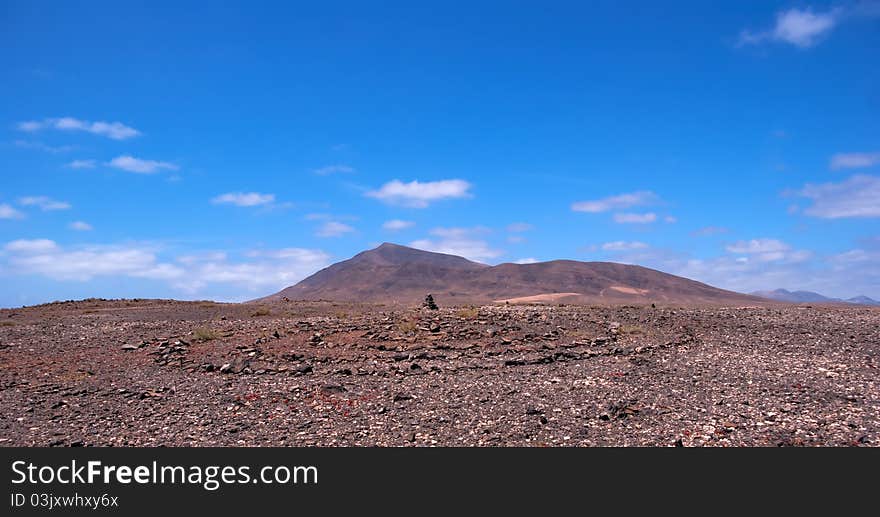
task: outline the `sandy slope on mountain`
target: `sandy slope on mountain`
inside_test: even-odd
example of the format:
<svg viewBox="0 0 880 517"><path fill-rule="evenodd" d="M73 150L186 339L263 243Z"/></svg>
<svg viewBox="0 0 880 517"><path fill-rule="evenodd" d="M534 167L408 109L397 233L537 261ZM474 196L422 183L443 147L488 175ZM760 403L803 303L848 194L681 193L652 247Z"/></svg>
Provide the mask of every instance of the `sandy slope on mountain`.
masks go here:
<svg viewBox="0 0 880 517"><path fill-rule="evenodd" d="M560 303L567 299L580 297L581 293L548 293L536 295L499 300L495 302L503 303L518 304L522 303L526 304L531 303Z"/></svg>

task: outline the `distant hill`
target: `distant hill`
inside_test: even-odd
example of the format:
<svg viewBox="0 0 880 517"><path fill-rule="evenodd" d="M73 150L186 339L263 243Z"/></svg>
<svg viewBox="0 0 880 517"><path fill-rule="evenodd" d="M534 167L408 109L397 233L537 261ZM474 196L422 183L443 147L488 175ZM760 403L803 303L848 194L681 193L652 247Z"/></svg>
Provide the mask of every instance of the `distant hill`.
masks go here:
<svg viewBox="0 0 880 517"><path fill-rule="evenodd" d="M508 263L492 266L473 262L461 257L419 250L389 243L385 243L374 249L362 252L350 259L331 265L298 283L264 299L320 300L417 303L429 292L440 304L477 303L504 301L515 303L553 302L558 303L648 303L689 304L757 304L768 300L716 288L702 283L639 266L604 262L585 262L561 260L529 264Z"/></svg>
<svg viewBox="0 0 880 517"><path fill-rule="evenodd" d="M867 305L880 306L880 301L873 299L863 295L858 296L846 299L845 301L849 303L860 304Z"/></svg>
<svg viewBox="0 0 880 517"><path fill-rule="evenodd" d="M784 289L777 289L770 291L756 291L751 293L752 295L773 300L794 303L845 303L880 306L880 302L872 299L866 296L858 296L848 299L832 298L824 296L818 293L807 291L791 291Z"/></svg>

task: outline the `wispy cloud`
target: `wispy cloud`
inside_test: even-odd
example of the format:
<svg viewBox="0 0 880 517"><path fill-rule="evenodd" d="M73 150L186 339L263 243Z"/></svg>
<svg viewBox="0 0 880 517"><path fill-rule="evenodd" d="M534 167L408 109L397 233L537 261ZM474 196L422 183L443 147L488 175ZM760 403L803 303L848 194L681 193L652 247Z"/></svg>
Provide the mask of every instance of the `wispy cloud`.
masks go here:
<svg viewBox="0 0 880 517"><path fill-rule="evenodd" d="M795 194L812 200L813 204L805 209L804 213L811 216L828 219L872 217L880 217L880 177L865 175L855 175L844 181L837 183L807 184Z"/></svg>
<svg viewBox="0 0 880 517"><path fill-rule="evenodd" d="M220 285L228 285L251 292L265 292L282 288L293 284L329 263L330 256L321 250L294 248L274 250L258 250L246 254L246 261L232 262L225 253L194 253L181 256L176 260L160 260L156 246L134 243L118 245L92 245L64 247L49 239L14 240L6 244L0 258L5 273L38 275L60 281L89 281L96 278L124 277L149 279L166 283L175 289L192 294Z"/></svg>
<svg viewBox="0 0 880 517"><path fill-rule="evenodd" d="M854 168L865 168L880 164L880 152L872 152L868 153L839 153L832 156L829 166L832 170L836 170Z"/></svg>
<svg viewBox="0 0 880 517"><path fill-rule="evenodd" d="M93 230L93 226L83 221L74 221L69 224L69 228L75 231L89 231Z"/></svg>
<svg viewBox="0 0 880 517"><path fill-rule="evenodd" d="M275 200L275 195L255 192L250 192L246 193L240 192L230 192L215 197L210 201L214 204L229 204L241 207L251 207L272 204Z"/></svg>
<svg viewBox="0 0 880 517"><path fill-rule="evenodd" d="M445 228L441 227L432 229L429 233L437 239L422 239L414 241L408 244L412 247L424 250L461 256L474 261L482 262L496 258L504 254L504 251L492 248L485 240L480 237L490 232L488 228L479 226L471 228Z"/></svg>
<svg viewBox="0 0 880 517"><path fill-rule="evenodd" d="M414 227L415 223L411 221L406 221L397 219L393 219L383 223L382 228L388 231L400 231L409 228Z"/></svg>
<svg viewBox="0 0 880 517"><path fill-rule="evenodd" d="M65 167L72 169L91 169L96 167L96 160L90 159L86 159L84 160L74 160L66 164L65 163Z"/></svg>
<svg viewBox="0 0 880 517"><path fill-rule="evenodd" d="M316 233L317 237L339 237L355 231L353 227L337 221L328 221L320 226Z"/></svg>
<svg viewBox="0 0 880 517"><path fill-rule="evenodd" d="M134 137L142 134L137 130L119 122L108 122L100 121L92 122L69 117L62 117L60 118L48 118L41 120L35 120L20 122L17 126L20 131L29 132L35 132L47 129L67 131L81 131L110 138L117 140L122 140Z"/></svg>
<svg viewBox="0 0 880 517"><path fill-rule="evenodd" d="M837 6L826 11L816 11L809 7L784 10L777 13L774 26L764 30L743 30L739 35L738 46L757 45L769 42L788 44L804 49L814 47L825 39L835 29L846 22L861 19L868 19L880 16L880 3L875 0L864 0L860 1L842 3Z"/></svg>
<svg viewBox="0 0 880 517"><path fill-rule="evenodd" d="M703 237L717 235L726 233L730 230L725 227L713 226L707 226L692 232L693 236L699 237Z"/></svg>
<svg viewBox="0 0 880 517"><path fill-rule="evenodd" d="M0 206L0 219L22 219L26 216L24 214L10 205L3 202Z"/></svg>
<svg viewBox="0 0 880 517"><path fill-rule="evenodd" d="M803 250L792 250L791 246L784 242L777 239L769 238L757 238L759 239L743 240L727 245L725 249L729 252L738 255L746 255L751 258L739 258L738 261L757 260L763 262L781 261L794 262L801 262L807 259L811 256L810 252Z"/></svg>
<svg viewBox="0 0 880 517"><path fill-rule="evenodd" d="M523 222L516 222L518 223L513 223L507 226L507 231L511 233L520 233L529 231L533 229L533 225Z"/></svg>
<svg viewBox="0 0 880 517"><path fill-rule="evenodd" d="M618 213L614 214L613 218L616 223L629 224L643 224L652 223L657 220L657 214L650 212L648 213Z"/></svg>
<svg viewBox="0 0 880 517"><path fill-rule="evenodd" d="M470 197L470 190L472 186L469 182L458 179L425 182L413 181L406 183L396 180L390 181L377 190L369 191L364 195L392 204L396 204L416 208L426 208L431 202L447 199L463 198Z"/></svg>
<svg viewBox="0 0 880 517"><path fill-rule="evenodd" d="M76 149L76 146L72 145L51 146L39 141L15 140L14 143L15 146L23 149L31 149L54 154L69 152Z"/></svg>
<svg viewBox="0 0 880 517"><path fill-rule="evenodd" d="M355 168L345 165L330 165L313 170L314 173L318 175L329 175L339 173L351 173L355 172Z"/></svg>
<svg viewBox="0 0 880 517"><path fill-rule="evenodd" d="M173 163L161 161L140 159L129 155L124 155L115 158L108 162L108 166L129 172L143 174L152 174L164 170L170 170L174 171L179 170L179 167Z"/></svg>
<svg viewBox="0 0 880 517"><path fill-rule="evenodd" d="M765 238L759 238L746 241L742 240L726 246L726 250L730 252L744 254L765 253L783 251L790 249L789 245L777 239Z"/></svg>
<svg viewBox="0 0 880 517"><path fill-rule="evenodd" d="M611 241L613 242L608 242L601 245L601 249L605 251L628 251L632 250L645 249L649 247L649 245L643 242L635 241Z"/></svg>
<svg viewBox="0 0 880 517"><path fill-rule="evenodd" d="M599 213L614 210L629 208L635 206L642 206L656 203L659 199L657 195L650 191L636 191L638 192L627 193L594 200L577 202L570 205L573 211L593 213Z"/></svg>
<svg viewBox="0 0 880 517"><path fill-rule="evenodd" d="M49 211L66 210L71 208L70 204L66 202L54 200L46 196L28 196L26 197L19 198L18 203L23 206L34 206L43 211Z"/></svg>
<svg viewBox="0 0 880 517"><path fill-rule="evenodd" d="M53 251L59 248L54 241L47 239L34 239L30 240L26 239L19 239L7 243L3 249L8 252L19 253L40 253Z"/></svg>
<svg viewBox="0 0 880 517"><path fill-rule="evenodd" d="M533 264L538 262L539 261L535 258L531 257L527 257L525 258L521 258L514 261L514 263L519 264Z"/></svg>
<svg viewBox="0 0 880 517"><path fill-rule="evenodd" d="M52 240L43 239L13 241L5 245L4 249L7 253L7 269L22 274L37 274L57 280L67 280L88 281L95 277L121 275L148 278L167 278L182 275L178 268L157 262L155 255L152 251L140 247L120 246L91 246L68 250L64 249Z"/></svg>
<svg viewBox="0 0 880 517"><path fill-rule="evenodd" d="M285 248L269 250L255 250L245 254L248 260L235 262L227 258L225 254L203 255L200 260L194 260L182 267L184 274L172 280L172 286L189 293L197 293L223 285L235 287L236 291L243 289L253 293L268 293L292 285L318 270L330 264L330 255L321 250L301 248Z"/></svg>
<svg viewBox="0 0 880 517"><path fill-rule="evenodd" d="M770 41L786 43L801 48L808 48L815 45L838 25L842 18L843 13L842 9L833 9L826 12L814 12L811 8L801 9L795 8L777 13L775 25L771 29L760 31L745 30L740 33L739 45L755 45Z"/></svg>

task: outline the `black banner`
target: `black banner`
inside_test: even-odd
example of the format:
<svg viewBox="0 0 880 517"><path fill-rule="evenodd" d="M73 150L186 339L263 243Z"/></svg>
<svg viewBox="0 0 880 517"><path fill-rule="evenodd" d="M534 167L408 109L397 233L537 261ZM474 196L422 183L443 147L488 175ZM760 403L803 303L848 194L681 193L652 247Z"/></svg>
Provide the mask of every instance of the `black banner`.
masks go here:
<svg viewBox="0 0 880 517"><path fill-rule="evenodd" d="M478 504L497 511L502 509L548 511L582 504L584 508L605 507L668 509L699 508L704 502L715 508L750 510L754 504L779 505L780 510L806 504L812 508L824 498L839 510L872 493L876 479L872 469L880 458L875 451L849 450L780 451L768 449L717 451L670 449L348 449L291 448L285 449L216 448L194 449L41 449L1 448L7 515L109 512L121 515L191 511L225 515L256 511L317 512L321 515L368 510L408 514L425 509L459 512Z"/></svg>

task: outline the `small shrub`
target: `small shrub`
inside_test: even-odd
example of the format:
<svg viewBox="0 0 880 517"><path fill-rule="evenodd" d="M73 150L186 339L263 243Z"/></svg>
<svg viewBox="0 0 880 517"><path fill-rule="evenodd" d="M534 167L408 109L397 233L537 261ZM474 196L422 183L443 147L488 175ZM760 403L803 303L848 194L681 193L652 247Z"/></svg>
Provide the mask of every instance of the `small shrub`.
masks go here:
<svg viewBox="0 0 880 517"><path fill-rule="evenodd" d="M219 338L219 335L215 330L204 327L196 328L193 334L195 339L199 341L210 341Z"/></svg>
<svg viewBox="0 0 880 517"><path fill-rule="evenodd" d="M267 316L271 314L271 310L266 307L262 306L258 308L251 314L251 317L254 317Z"/></svg>
<svg viewBox="0 0 880 517"><path fill-rule="evenodd" d="M462 319L476 319L479 315L479 310L473 306L469 308L465 308L461 309L457 312L457 316Z"/></svg>
<svg viewBox="0 0 880 517"><path fill-rule="evenodd" d="M399 322L397 325L398 330L405 333L414 332L418 329L418 322L413 319L407 319Z"/></svg>
<svg viewBox="0 0 880 517"><path fill-rule="evenodd" d="M11 327L16 325L16 322L12 321L0 321L0 327Z"/></svg>
<svg viewBox="0 0 880 517"><path fill-rule="evenodd" d="M644 334L645 330L642 327L634 325L622 325L619 330L620 334Z"/></svg>

